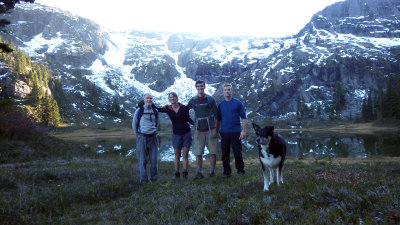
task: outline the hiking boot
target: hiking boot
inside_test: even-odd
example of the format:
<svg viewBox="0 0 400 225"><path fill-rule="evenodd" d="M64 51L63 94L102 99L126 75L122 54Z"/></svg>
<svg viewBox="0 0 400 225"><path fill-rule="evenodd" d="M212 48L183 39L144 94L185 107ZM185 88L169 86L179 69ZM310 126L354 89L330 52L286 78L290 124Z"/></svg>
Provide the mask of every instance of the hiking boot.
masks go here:
<svg viewBox="0 0 400 225"><path fill-rule="evenodd" d="M181 172L177 171L175 173L175 178L180 178L180 173Z"/></svg>
<svg viewBox="0 0 400 225"><path fill-rule="evenodd" d="M211 172L213 173L210 173L209 178L210 176L210 178L215 176L215 172Z"/></svg>
<svg viewBox="0 0 400 225"><path fill-rule="evenodd" d="M245 174L245 171L243 170L239 171L236 173L243 175Z"/></svg>
<svg viewBox="0 0 400 225"><path fill-rule="evenodd" d="M188 172L186 171L185 170L182 174L183 178L185 178L185 180L188 176Z"/></svg>
<svg viewBox="0 0 400 225"><path fill-rule="evenodd" d="M194 179L203 179L204 177L202 173L198 172L197 173L197 174Z"/></svg>

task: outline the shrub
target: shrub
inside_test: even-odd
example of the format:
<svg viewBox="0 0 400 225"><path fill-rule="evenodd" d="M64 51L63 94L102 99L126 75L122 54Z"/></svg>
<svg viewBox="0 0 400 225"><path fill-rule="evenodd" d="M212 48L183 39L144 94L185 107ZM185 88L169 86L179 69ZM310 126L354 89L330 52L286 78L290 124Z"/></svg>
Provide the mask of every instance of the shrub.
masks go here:
<svg viewBox="0 0 400 225"><path fill-rule="evenodd" d="M24 140L27 139L31 139L37 136L47 136L47 128L38 124L33 123L17 106L10 106L9 103L1 102L2 109L0 111L0 137L5 138Z"/></svg>

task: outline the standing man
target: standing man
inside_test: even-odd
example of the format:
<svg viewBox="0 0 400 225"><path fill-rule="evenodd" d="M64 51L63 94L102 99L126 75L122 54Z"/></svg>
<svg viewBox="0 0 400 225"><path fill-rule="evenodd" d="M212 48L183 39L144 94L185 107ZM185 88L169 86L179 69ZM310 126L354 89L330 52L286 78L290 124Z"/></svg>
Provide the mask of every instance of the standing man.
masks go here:
<svg viewBox="0 0 400 225"><path fill-rule="evenodd" d="M190 99L187 106L193 109L195 113L195 133L194 138L197 169L197 174L195 179L200 179L204 178L202 169L203 161L204 148L206 145L210 153L210 177L213 177L215 175L216 155L218 147L218 134L215 128L215 121L217 114L217 106L215 100L204 92L205 88L205 82L201 80L197 80L195 84L198 94Z"/></svg>
<svg viewBox="0 0 400 225"><path fill-rule="evenodd" d="M217 123L217 130L219 131L221 139L221 145L222 157L224 172L225 177L231 177L230 157L229 159L231 146L232 148L235 159L235 164L238 174L245 174L244 165L241 150L242 152L242 147L241 140L245 139L246 135L246 116L245 109L242 103L237 99L232 97L232 84L225 84L223 87L224 100L220 102L218 106Z"/></svg>
<svg viewBox="0 0 400 225"><path fill-rule="evenodd" d="M151 181L153 182L157 181L158 173L158 141L157 137L158 117L158 112L153 105L153 99L151 94L147 93L143 97L144 105L139 107L135 112L132 122L132 128L134 133L136 137L136 147L140 173L140 183L148 183L148 177L146 169L148 157L150 161L150 169Z"/></svg>

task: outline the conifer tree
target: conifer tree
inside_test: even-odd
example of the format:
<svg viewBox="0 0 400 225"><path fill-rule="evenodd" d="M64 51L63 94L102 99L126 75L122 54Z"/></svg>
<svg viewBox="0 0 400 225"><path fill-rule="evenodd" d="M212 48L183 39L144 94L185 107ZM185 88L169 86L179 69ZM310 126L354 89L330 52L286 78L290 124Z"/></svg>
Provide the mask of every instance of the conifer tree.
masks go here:
<svg viewBox="0 0 400 225"><path fill-rule="evenodd" d="M397 113L398 103L398 102L395 90L393 88L390 81L387 84L387 88L386 92L383 97L382 102L382 116L385 118L395 118Z"/></svg>
<svg viewBox="0 0 400 225"><path fill-rule="evenodd" d="M374 108L372 102L372 91L370 90L366 99L363 100L362 109L362 118L367 121L369 121L373 120L375 116L374 115Z"/></svg>
<svg viewBox="0 0 400 225"><path fill-rule="evenodd" d="M381 120L383 118L382 111L382 106L383 108L382 103L384 94L383 90L379 90L375 97L374 102L375 115L378 120Z"/></svg>
<svg viewBox="0 0 400 225"><path fill-rule="evenodd" d="M0 14L6 13L9 10L14 8L17 3L20 3L20 1L33 3L36 0L0 0ZM0 43L0 52L10 53L14 50L6 43ZM2 19L0 21L0 29L4 28L5 26L10 24L10 22L8 20Z"/></svg>
<svg viewBox="0 0 400 225"><path fill-rule="evenodd" d="M117 116L119 115L120 111L120 107L116 98L117 97L113 97L113 101L112 105L111 110L112 115Z"/></svg>
<svg viewBox="0 0 400 225"><path fill-rule="evenodd" d="M336 112L340 111L344 107L346 102L345 99L345 90L343 87L340 82L335 82L334 86L333 99L332 105L334 110L336 110Z"/></svg>

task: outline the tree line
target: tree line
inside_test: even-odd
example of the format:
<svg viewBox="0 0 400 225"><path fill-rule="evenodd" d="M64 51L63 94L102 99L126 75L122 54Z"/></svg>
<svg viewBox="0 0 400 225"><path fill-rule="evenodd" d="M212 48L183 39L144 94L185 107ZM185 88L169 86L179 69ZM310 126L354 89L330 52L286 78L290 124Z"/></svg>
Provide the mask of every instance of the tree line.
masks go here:
<svg viewBox="0 0 400 225"><path fill-rule="evenodd" d="M332 118L337 117L340 113L346 106L346 98L345 98L347 91L340 82L334 82L332 89L332 98L323 108L322 104L318 104L313 106L307 104L301 95L297 100L297 108L296 115L303 118L312 118L321 116L324 113L328 114ZM322 90L317 89L316 94Z"/></svg>
<svg viewBox="0 0 400 225"><path fill-rule="evenodd" d="M57 102L53 97L49 84L55 85L60 82L54 78L50 70L45 65L32 62L30 58L20 50L16 49L11 52L0 52L0 60L3 66L6 66L14 74L14 78L25 81L32 89L32 93L27 100L25 105L21 106L23 112L31 118L33 122L46 124L48 126L58 126L60 122L59 108ZM8 44L8 43L2 41L0 36L0 42ZM3 98L10 98L7 96L3 96Z"/></svg>
<svg viewBox="0 0 400 225"><path fill-rule="evenodd" d="M361 108L361 117L354 119L360 119L363 121L386 120L400 119L400 78L393 77L395 78L387 78L386 83L386 88L381 90L371 89L367 90L366 96L363 100ZM323 110L320 105L316 106L308 106L302 97L297 98L297 116L304 118L311 118L321 116L323 112L327 113L332 117L337 116L345 107L347 103L345 97L347 91L340 82L336 82L333 87L333 93L332 98Z"/></svg>
<svg viewBox="0 0 400 225"><path fill-rule="evenodd" d="M370 89L367 94L366 98L363 100L362 107L362 119L366 121L381 120L390 119L388 120L395 119L400 119L400 78L393 78L387 80L386 85L386 90L374 90Z"/></svg>

